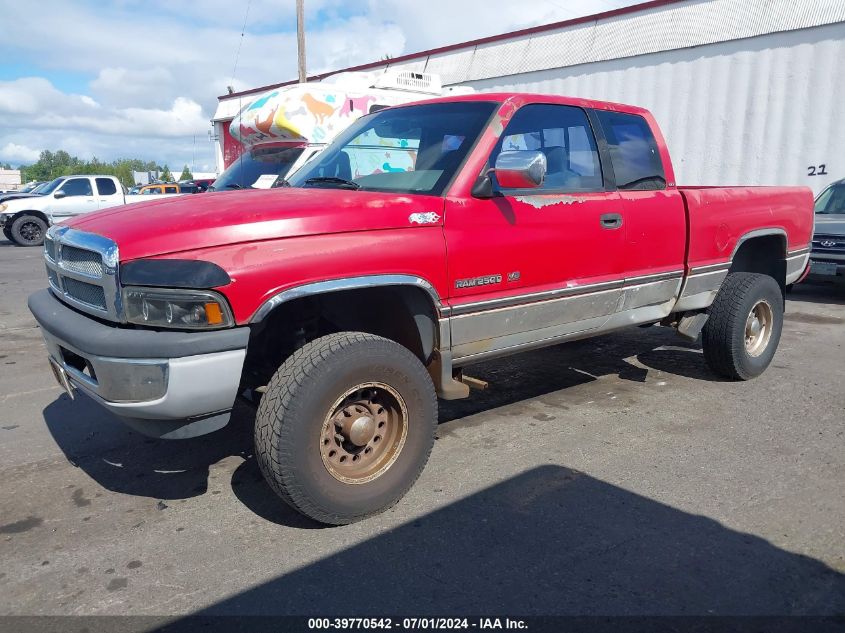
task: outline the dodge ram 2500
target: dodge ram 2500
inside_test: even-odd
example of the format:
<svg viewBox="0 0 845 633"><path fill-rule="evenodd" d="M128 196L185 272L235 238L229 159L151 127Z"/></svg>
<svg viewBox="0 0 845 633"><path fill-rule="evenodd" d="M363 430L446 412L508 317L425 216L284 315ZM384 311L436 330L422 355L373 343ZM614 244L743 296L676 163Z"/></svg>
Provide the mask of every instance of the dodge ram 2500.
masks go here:
<svg viewBox="0 0 845 633"><path fill-rule="evenodd" d="M705 362L716 372L733 380L753 379L770 365L782 331L785 287L801 277L807 266L813 222L813 198L810 189L778 187L678 187L666 145L650 113L640 108L565 97L507 93L450 97L385 109L359 119L282 188L196 196L87 214L50 229L44 246L49 288L31 295L28 305L41 326L55 377L70 392L83 392L144 434L180 439L212 432L226 424L238 394L254 395L258 405L254 426L256 457L271 487L294 508L318 521L341 525L380 512L396 503L416 480L430 456L437 422L437 398L464 398L479 381L462 373L474 362L644 324L671 326L690 340L702 339Z"/></svg>

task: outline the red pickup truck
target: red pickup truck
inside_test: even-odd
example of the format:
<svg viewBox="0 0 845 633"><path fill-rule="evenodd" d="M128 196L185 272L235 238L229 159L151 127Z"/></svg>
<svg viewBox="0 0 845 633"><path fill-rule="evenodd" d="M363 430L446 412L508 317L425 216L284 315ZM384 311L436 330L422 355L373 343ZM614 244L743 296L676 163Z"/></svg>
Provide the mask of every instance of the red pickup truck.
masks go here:
<svg viewBox="0 0 845 633"><path fill-rule="evenodd" d="M437 398L464 398L480 382L462 374L465 367L482 360L643 324L672 326L689 339L702 338L705 360L714 371L737 381L759 376L772 360L781 334L785 287L805 275L813 225L813 197L809 188L678 187L664 140L650 113L640 108L580 99L528 94L481 94L439 99L382 110L360 119L279 188L192 196L88 214L51 228L44 245L49 288L32 295L28 303L43 331L53 372L69 392L80 390L145 434L184 439L225 426L238 394L259 398L255 423L256 456L270 485L288 504L317 521L341 525L380 512L396 503L417 479L431 452L437 421Z"/></svg>

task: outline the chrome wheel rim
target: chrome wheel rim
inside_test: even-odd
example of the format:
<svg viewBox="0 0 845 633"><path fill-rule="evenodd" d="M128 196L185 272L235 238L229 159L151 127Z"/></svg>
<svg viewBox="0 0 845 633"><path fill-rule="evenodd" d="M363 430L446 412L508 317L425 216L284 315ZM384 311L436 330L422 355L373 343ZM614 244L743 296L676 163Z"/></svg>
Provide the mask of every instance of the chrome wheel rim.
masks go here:
<svg viewBox="0 0 845 633"><path fill-rule="evenodd" d="M751 356L756 357L762 354L767 347L772 333L774 317L771 305L765 300L760 300L750 311L745 324L745 345L747 353Z"/></svg>
<svg viewBox="0 0 845 633"><path fill-rule="evenodd" d="M395 463L406 441L408 429L408 419L407 408L403 399L397 391L388 385L380 382L370 382L360 384L348 390L338 398L329 410L321 428L319 443L321 458L326 469L336 479L347 484L362 484L370 482L381 476Z"/></svg>

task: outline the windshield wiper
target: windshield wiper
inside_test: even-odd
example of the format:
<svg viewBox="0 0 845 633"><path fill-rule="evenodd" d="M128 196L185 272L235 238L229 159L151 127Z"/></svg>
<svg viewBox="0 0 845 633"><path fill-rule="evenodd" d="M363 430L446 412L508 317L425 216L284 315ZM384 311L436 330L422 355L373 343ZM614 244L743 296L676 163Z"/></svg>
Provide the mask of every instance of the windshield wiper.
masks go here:
<svg viewBox="0 0 845 633"><path fill-rule="evenodd" d="M360 189L360 185L353 181L337 177L313 177L305 180L305 184L320 183L325 183L337 185L340 188L346 188L356 190Z"/></svg>
<svg viewBox="0 0 845 633"><path fill-rule="evenodd" d="M227 188L237 189L241 189L244 188L240 185L236 183L230 183L225 186Z"/></svg>

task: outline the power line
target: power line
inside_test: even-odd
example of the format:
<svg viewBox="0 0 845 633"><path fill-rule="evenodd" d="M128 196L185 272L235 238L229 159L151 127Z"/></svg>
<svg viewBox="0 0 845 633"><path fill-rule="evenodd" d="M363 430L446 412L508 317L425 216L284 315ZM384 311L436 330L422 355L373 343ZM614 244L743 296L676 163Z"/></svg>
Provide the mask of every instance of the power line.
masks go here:
<svg viewBox="0 0 845 633"><path fill-rule="evenodd" d="M233 67L232 77L231 84L234 84L237 68L238 63L246 27L251 4L251 0L248 0L247 6L241 33Z"/></svg>

